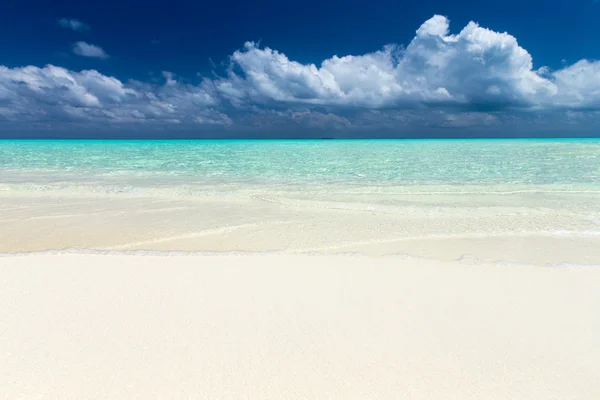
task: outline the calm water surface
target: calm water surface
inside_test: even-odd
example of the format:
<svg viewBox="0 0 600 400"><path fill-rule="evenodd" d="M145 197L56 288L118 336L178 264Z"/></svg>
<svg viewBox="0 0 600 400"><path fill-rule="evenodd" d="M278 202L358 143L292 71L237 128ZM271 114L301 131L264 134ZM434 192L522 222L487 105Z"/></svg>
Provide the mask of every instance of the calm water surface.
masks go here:
<svg viewBox="0 0 600 400"><path fill-rule="evenodd" d="M14 188L18 185L52 185L81 184L146 186L193 185L226 185L233 186L272 185L279 187L305 185L361 187L366 186L393 187L499 186L508 187L551 185L564 189L600 189L600 140L380 140L180 141L0 141L0 184Z"/></svg>

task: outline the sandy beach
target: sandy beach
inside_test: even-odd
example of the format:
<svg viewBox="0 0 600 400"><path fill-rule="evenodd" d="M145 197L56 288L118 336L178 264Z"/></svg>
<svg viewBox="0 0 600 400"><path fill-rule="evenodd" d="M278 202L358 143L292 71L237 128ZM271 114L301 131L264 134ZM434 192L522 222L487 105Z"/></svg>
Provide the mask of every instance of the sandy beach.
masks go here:
<svg viewBox="0 0 600 400"><path fill-rule="evenodd" d="M598 399L600 384L600 320L597 316L600 303L600 240L594 194L464 196L395 196L398 206L379 196L369 204L320 202L257 196L180 198L113 194L9 193L2 194L0 221L0 386L6 399L450 399Z"/></svg>
<svg viewBox="0 0 600 400"><path fill-rule="evenodd" d="M372 196L363 203L357 195L347 202L317 202L295 198L244 196L228 197L206 196L192 198L135 196L116 194L87 195L38 192L28 193L0 193L0 253L36 252L50 250L82 251L89 250L107 253L131 252L234 253L268 253L328 255L343 254L360 254L374 257L396 255L438 260L544 266L589 265L600 266L600 215L598 194L501 194L487 197L481 195L393 196L396 203L390 205L386 196Z"/></svg>
<svg viewBox="0 0 600 400"><path fill-rule="evenodd" d="M596 399L600 396L599 337L600 270L595 268L558 269L526 266L470 265L394 257L378 258L347 256L117 256L41 254L0 257L0 346L3 354L0 366L0 384L4 398L11 399L209 399L368 399Z"/></svg>
<svg viewBox="0 0 600 400"><path fill-rule="evenodd" d="M0 271L0 399L161 399L451 399L596 400L600 398L600 209L596 142L380 142L367 141L326 144L298 142L182 143L5 143L0 154Z"/></svg>

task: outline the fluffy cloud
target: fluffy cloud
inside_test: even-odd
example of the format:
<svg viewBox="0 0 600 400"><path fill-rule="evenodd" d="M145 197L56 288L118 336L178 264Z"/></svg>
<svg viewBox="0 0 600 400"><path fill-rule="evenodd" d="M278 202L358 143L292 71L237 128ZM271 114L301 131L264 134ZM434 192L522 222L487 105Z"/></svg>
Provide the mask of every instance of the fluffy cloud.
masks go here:
<svg viewBox="0 0 600 400"><path fill-rule="evenodd" d="M108 121L120 123L153 121L175 123L231 124L229 118L221 112L216 110L217 102L204 85L197 86L182 84L171 79L161 86L133 81L126 84L113 77L106 76L94 70L87 70L76 72L55 66L49 65L42 68L35 67L9 68L0 65L0 117L13 122L24 121Z"/></svg>
<svg viewBox="0 0 600 400"><path fill-rule="evenodd" d="M58 24L62 27L68 29L70 29L76 31L85 31L90 29L89 26L82 22L76 19L73 19L63 18L58 20Z"/></svg>
<svg viewBox="0 0 600 400"><path fill-rule="evenodd" d="M600 61L593 62L586 60L582 60L572 65L566 67L551 74L550 77L556 85L557 89L556 104L572 108L585 108L600 109Z"/></svg>
<svg viewBox="0 0 600 400"><path fill-rule="evenodd" d="M78 41L73 46L73 52L78 55L86 57L98 58L103 59L109 58L108 54L104 51L101 47L81 41Z"/></svg>
<svg viewBox="0 0 600 400"><path fill-rule="evenodd" d="M231 68L227 77L215 83L220 93L234 104L239 104L248 98L252 102L352 106L376 109L383 108L426 106L457 106L469 109L492 109L555 107L596 107L600 105L600 62L583 61L552 73L546 69L534 71L531 55L517 43L516 38L506 33L495 32L471 22L457 34L450 34L448 18L436 15L421 25L412 41L404 48L392 44L377 52L354 56L334 57L324 60L319 66L292 61L284 54L269 48L260 48L253 42L246 43L243 49L235 52L231 57Z"/></svg>
<svg viewBox="0 0 600 400"><path fill-rule="evenodd" d="M519 113L522 121L532 121L522 113L547 117L547 111L564 110L554 115L576 112L569 121L581 121L579 113L600 109L600 62L583 60L555 71L545 67L534 69L531 55L510 34L491 31L472 22L453 35L446 17L434 16L417 29L415 36L407 46L391 45L372 53L327 58L318 65L301 63L291 60L284 53L249 42L230 57L230 67L225 76L205 79L198 86L184 83L173 73L164 71L162 85L135 81L124 82L94 70L74 71L51 65L43 67L30 66L15 68L0 66L0 121L64 121L212 125L281 129L306 127L317 129L408 129L412 127L458 128L479 126L487 129L511 122L509 113ZM104 58L109 57L101 48L84 42L77 42L72 51L83 56ZM76 20L64 20L61 25L77 30L82 29Z"/></svg>

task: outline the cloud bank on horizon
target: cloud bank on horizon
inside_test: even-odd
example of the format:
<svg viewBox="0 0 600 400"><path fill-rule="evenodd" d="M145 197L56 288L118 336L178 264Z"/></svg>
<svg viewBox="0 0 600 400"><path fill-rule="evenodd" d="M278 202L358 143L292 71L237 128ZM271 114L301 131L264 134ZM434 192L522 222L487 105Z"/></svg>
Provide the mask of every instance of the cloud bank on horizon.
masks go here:
<svg viewBox="0 0 600 400"><path fill-rule="evenodd" d="M408 46L389 45L378 51L361 55L335 56L322 61L320 65L304 64L291 60L282 52L250 42L230 56L230 65L225 75L204 79L196 85L177 80L175 74L164 72L164 84L155 84L132 80L125 82L93 70L74 71L52 65L11 68L0 65L0 122L15 125L36 122L57 124L69 122L127 124L135 123L187 125L281 127L290 122L309 127L342 128L366 126L375 129L379 126L399 127L425 118L441 127L488 126L511 116L515 111L529 116L549 112L597 114L600 110L600 61L582 60L555 71L545 67L534 69L532 57L510 34L491 31L472 21L457 34L451 34L448 17L435 15L420 26ZM86 57L109 58L101 47L79 41L73 47L74 53ZM65 20L60 25L77 31L86 25L76 20Z"/></svg>

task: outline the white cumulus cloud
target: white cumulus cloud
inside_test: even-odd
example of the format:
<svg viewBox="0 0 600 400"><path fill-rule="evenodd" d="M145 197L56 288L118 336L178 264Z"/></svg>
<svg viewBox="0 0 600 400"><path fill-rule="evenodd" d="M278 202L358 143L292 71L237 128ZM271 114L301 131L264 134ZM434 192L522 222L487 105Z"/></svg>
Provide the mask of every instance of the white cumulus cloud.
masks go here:
<svg viewBox="0 0 600 400"><path fill-rule="evenodd" d="M556 85L557 89L556 104L574 108L582 107L586 108L600 109L600 61L594 61L582 60L574 64L552 73L551 78Z"/></svg>
<svg viewBox="0 0 600 400"><path fill-rule="evenodd" d="M591 110L600 115L600 61L582 60L555 70L539 65L535 70L532 57L512 35L487 29L472 21L456 33L451 33L449 19L437 15L422 23L407 46L389 45L378 51L360 55L333 56L316 64L304 64L290 59L282 52L250 42L230 56L230 67L225 76L205 79L198 85L184 83L175 72L162 71L162 84L133 81L125 82L94 70L73 71L53 65L16 67L0 66L0 121L18 123L25 121L78 121L87 122L225 125L236 125L241 129L283 129L306 127L318 129L375 129L401 130L416 126L455 128L479 126L487 129L512 122L510 116L519 113L521 120L532 121L536 118L556 121L548 115L578 115L569 121L590 121L580 116ZM74 53L87 57L108 58L102 47L78 41L73 48ZM72 19L63 24L74 29Z"/></svg>
<svg viewBox="0 0 600 400"><path fill-rule="evenodd" d="M68 29L70 29L76 31L85 31L90 29L88 25L76 19L73 19L63 18L58 20L58 24L62 27Z"/></svg>
<svg viewBox="0 0 600 400"><path fill-rule="evenodd" d="M265 103L285 103L352 106L376 109L381 108L450 105L472 108L504 109L509 108L572 107L599 106L600 62L583 61L551 73L545 68L534 71L532 57L511 34L492 31L471 22L458 33L451 35L448 18L436 15L421 25L410 43L405 47L390 44L379 51L362 55L334 56L318 64L303 64L289 59L285 54L269 48L260 48L255 42L249 42L231 56L231 68L227 77L215 82L216 87L222 95L236 105L246 101Z"/></svg>
<svg viewBox="0 0 600 400"><path fill-rule="evenodd" d="M103 59L109 58L108 54L104 51L101 47L81 41L78 41L73 46L73 52L78 55L86 57L98 58Z"/></svg>

